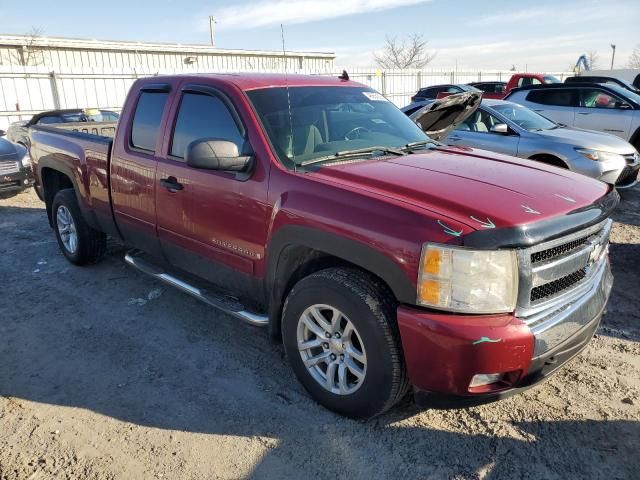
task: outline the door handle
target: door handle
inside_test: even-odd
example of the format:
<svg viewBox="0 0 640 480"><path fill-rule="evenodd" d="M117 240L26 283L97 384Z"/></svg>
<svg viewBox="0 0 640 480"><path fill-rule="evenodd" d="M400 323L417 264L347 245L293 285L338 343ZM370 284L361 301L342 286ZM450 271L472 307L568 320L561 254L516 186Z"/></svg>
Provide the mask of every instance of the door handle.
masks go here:
<svg viewBox="0 0 640 480"><path fill-rule="evenodd" d="M448 138L453 141L458 141L462 140L462 138L458 136L449 136Z"/></svg>
<svg viewBox="0 0 640 480"><path fill-rule="evenodd" d="M591 112L576 112L580 115L591 115Z"/></svg>
<svg viewBox="0 0 640 480"><path fill-rule="evenodd" d="M543 112L546 110L542 109L534 109L534 111L539 112Z"/></svg>
<svg viewBox="0 0 640 480"><path fill-rule="evenodd" d="M167 177L169 178L164 178L160 180L161 185L167 189L168 190L173 192L181 190L183 190L184 186L180 183L178 182L176 177L172 176Z"/></svg>

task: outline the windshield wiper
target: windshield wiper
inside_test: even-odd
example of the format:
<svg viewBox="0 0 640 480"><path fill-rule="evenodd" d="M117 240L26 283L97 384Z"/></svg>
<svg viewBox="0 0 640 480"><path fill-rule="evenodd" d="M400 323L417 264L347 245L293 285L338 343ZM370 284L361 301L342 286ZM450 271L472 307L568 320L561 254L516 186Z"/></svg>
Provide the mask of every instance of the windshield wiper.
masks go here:
<svg viewBox="0 0 640 480"><path fill-rule="evenodd" d="M324 162L365 155L371 155L376 152L380 152L393 155L403 156L407 154L401 149L385 146L375 146L358 149L340 151L333 154L304 161L298 164L298 166L306 166Z"/></svg>
<svg viewBox="0 0 640 480"><path fill-rule="evenodd" d="M427 140L423 140L409 143L404 146L401 150L405 152L411 152L414 150L420 149L430 145L438 146L438 143L433 140L429 139Z"/></svg>

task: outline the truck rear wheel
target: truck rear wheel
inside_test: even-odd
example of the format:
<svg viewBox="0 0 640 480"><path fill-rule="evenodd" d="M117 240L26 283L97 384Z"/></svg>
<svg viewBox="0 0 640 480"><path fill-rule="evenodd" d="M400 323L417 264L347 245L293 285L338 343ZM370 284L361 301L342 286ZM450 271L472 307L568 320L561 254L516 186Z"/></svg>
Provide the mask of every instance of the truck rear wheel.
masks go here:
<svg viewBox="0 0 640 480"><path fill-rule="evenodd" d="M408 381L395 318L395 303L393 297L377 279L355 269L332 268L320 271L303 279L294 286L287 298L284 309L282 327L284 345L288 359L296 376L313 398L327 408L345 416L358 419L374 417L389 409L407 393Z"/></svg>
<svg viewBox="0 0 640 480"><path fill-rule="evenodd" d="M71 263L78 265L94 264L102 259L106 251L106 235L90 227L85 221L80 211L74 190L70 189L59 190L54 199L52 206L52 214L54 230L61 251Z"/></svg>

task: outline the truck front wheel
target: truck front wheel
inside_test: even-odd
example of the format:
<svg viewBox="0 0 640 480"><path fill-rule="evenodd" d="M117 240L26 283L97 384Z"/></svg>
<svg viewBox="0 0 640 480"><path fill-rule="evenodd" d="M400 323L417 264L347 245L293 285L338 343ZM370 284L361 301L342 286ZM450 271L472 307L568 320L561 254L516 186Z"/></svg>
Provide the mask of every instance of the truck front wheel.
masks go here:
<svg viewBox="0 0 640 480"><path fill-rule="evenodd" d="M296 376L314 399L329 409L351 418L369 418L380 414L389 409L407 393L408 381L399 339L399 334L395 318L395 303L393 297L377 279L355 269L331 268L314 273L298 282L287 297L283 313L282 331L285 351Z"/></svg>
<svg viewBox="0 0 640 480"><path fill-rule="evenodd" d="M85 221L82 215L73 189L62 189L55 195L52 206L52 211L54 231L61 251L70 262L77 265L83 265L97 263L104 255L106 251L106 235L90 227Z"/></svg>

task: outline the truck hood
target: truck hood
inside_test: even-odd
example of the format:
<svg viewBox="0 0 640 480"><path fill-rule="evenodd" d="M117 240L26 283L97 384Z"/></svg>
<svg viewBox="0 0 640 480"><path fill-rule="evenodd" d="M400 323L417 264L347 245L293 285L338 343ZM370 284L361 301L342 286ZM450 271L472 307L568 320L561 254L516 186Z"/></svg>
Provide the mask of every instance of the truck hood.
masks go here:
<svg viewBox="0 0 640 480"><path fill-rule="evenodd" d="M587 148L625 155L634 153L634 147L626 141L617 136L605 133L581 129L565 127L548 130L532 132L551 141L571 145L576 147Z"/></svg>
<svg viewBox="0 0 640 480"><path fill-rule="evenodd" d="M473 114L480 105L482 98L482 92L465 92L457 94L453 94L444 98L438 99L428 104L409 116L431 139L439 140L445 137L472 114Z"/></svg>
<svg viewBox="0 0 640 480"><path fill-rule="evenodd" d="M401 157L375 159L324 166L309 174L329 182L387 197L392 201L416 207L436 215L434 219L447 218L471 228L463 229L465 234L475 230L525 225L561 215L591 204L608 193L609 189L606 184L572 172L531 161L474 149L450 147L441 147ZM460 231L460 225L448 224Z"/></svg>

